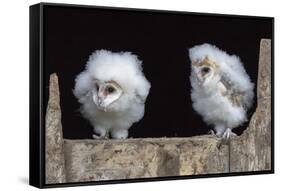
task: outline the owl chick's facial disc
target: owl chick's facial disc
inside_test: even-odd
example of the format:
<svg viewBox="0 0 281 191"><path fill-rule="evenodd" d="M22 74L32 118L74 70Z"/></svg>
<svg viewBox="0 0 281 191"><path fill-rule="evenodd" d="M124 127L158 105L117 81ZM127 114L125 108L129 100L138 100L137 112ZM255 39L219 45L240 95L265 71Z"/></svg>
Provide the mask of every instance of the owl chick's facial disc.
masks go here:
<svg viewBox="0 0 281 191"><path fill-rule="evenodd" d="M208 83L212 80L214 76L216 71L215 70L218 66L211 61L208 57L204 57L206 58L202 61L197 61L192 63L192 69L195 74L196 78L197 78L198 82L199 85L204 86L208 85Z"/></svg>
<svg viewBox="0 0 281 191"><path fill-rule="evenodd" d="M100 81L96 79L94 82L95 84L92 94L93 94L93 100L97 107L102 110L106 112L106 111L110 110L110 105L116 101L122 96L123 92L123 91L119 84L114 81L110 81L106 82Z"/></svg>

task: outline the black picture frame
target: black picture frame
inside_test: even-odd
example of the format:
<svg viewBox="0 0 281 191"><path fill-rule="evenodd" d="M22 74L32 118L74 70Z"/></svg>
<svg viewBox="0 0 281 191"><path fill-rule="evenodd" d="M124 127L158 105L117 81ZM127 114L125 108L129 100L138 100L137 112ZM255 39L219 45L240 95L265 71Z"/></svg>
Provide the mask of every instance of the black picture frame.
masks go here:
<svg viewBox="0 0 281 191"><path fill-rule="evenodd" d="M78 5L65 4L47 3L40 3L35 5L30 6L30 83L30 126L29 133L30 131L29 148L30 152L29 159L29 184L36 187L43 188L63 187L72 186L92 185L134 182L156 181L169 180L200 178L236 176L248 175L267 174L274 173L274 18L270 17L245 16L239 15L209 14L211 13L197 13L174 11L166 11L141 9L121 8ZM44 43L46 42L46 33L44 20L45 10L51 7L55 7L63 9L73 8L78 9L81 11L89 10L98 11L100 10L108 12L115 11L135 13L157 14L161 14L165 17L172 17L176 15L187 16L200 16L216 18L238 19L242 22L246 20L261 20L270 23L271 27L271 101L271 153L271 168L264 170L239 172L217 173L199 174L193 175L156 177L144 178L139 178L116 180L106 180L77 182L71 182L48 184L46 182L46 174L45 165L46 161L45 156L46 152L45 145L46 145L45 130L46 101L48 98L46 92L47 91L46 84L48 83L45 71L46 63L44 63L45 49Z"/></svg>

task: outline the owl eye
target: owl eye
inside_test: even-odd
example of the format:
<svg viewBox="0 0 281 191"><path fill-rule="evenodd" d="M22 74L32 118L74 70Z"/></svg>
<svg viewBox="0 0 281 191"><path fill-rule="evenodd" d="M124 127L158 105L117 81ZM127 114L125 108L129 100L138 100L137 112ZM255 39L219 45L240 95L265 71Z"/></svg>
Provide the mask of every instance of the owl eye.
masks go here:
<svg viewBox="0 0 281 191"><path fill-rule="evenodd" d="M208 73L210 70L211 69L207 67L203 67L205 68L202 68L202 72L204 73Z"/></svg>
<svg viewBox="0 0 281 191"><path fill-rule="evenodd" d="M107 92L112 93L116 90L114 88L110 86L110 87L107 88Z"/></svg>
<svg viewBox="0 0 281 191"><path fill-rule="evenodd" d="M97 91L99 91L99 85L97 83L96 86Z"/></svg>

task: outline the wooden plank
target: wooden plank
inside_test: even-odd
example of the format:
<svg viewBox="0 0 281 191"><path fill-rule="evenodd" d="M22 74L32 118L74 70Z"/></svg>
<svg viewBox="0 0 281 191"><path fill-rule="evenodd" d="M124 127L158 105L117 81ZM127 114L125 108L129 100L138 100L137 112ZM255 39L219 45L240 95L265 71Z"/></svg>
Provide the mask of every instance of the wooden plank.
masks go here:
<svg viewBox="0 0 281 191"><path fill-rule="evenodd" d="M183 138L150 138L136 139L114 140L69 140L65 139L67 181L73 182L82 181L108 180L138 178L157 177L186 175L216 173L221 173L228 172L229 168L228 163L228 145L221 145L221 140L212 136L199 136L201 137Z"/></svg>

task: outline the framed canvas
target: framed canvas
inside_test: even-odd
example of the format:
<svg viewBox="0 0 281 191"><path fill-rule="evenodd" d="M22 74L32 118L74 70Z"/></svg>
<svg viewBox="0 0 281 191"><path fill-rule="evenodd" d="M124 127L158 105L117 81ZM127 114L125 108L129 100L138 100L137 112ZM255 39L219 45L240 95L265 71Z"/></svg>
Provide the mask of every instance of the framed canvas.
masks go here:
<svg viewBox="0 0 281 191"><path fill-rule="evenodd" d="M273 96L274 52L274 19L269 17L243 16L152 10L41 3L30 7L30 185L42 188L65 186L86 185L195 178L274 173L274 100Z"/></svg>

